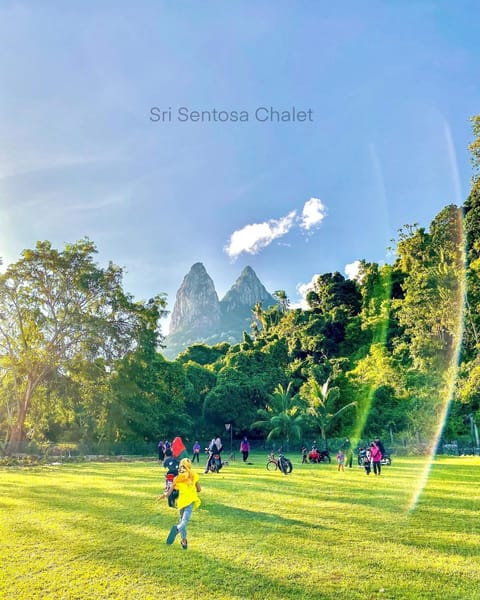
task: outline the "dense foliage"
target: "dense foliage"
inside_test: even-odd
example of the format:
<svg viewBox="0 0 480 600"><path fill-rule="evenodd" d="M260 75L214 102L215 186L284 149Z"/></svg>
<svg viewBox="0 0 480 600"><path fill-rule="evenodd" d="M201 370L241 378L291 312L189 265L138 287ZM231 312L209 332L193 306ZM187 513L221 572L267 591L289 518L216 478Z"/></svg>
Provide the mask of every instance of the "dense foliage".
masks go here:
<svg viewBox="0 0 480 600"><path fill-rule="evenodd" d="M162 357L159 318L164 314L165 302L162 294L146 302L135 302L122 288L122 270L111 264L104 270L93 262L94 245L86 239L57 251L46 241L27 251L0 276L0 429L6 451L16 451L25 440L76 442L153 440L181 435L187 439L202 438L232 422L235 436L266 437L284 442L315 437L349 436L354 439L379 435L407 444L413 442L427 446L439 437L448 414L444 437L467 436L478 445L477 420L480 410L480 116L473 119L474 141L471 146L474 171L471 191L463 207L447 205L426 229L413 224L400 230L393 264L381 265L362 261L356 279L345 279L339 272L320 275L307 296L307 309L292 308L283 289L273 293L279 304L265 308L258 302L252 309L252 325L240 344L193 345L171 362Z"/></svg>

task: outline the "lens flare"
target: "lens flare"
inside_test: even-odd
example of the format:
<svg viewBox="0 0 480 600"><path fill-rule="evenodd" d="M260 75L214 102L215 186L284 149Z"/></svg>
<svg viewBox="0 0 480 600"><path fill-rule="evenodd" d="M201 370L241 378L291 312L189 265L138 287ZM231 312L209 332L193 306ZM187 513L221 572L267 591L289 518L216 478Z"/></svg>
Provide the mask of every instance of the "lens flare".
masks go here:
<svg viewBox="0 0 480 600"><path fill-rule="evenodd" d="M391 268L387 265L379 269L377 273L372 272L368 274L364 272L361 277L365 278L370 275L372 282L372 299L367 309L373 329L373 335L370 353L372 360L385 363L385 348L391 305ZM353 440L357 441L361 438L370 410L375 391L378 386L388 382L387 369L377 369L379 376L375 382L366 381L361 372L356 374L357 380L361 383L363 390L357 401L357 420L354 428L350 435ZM377 201L378 214L378 222L384 224L386 230L390 229L387 208L387 197L380 158L373 143L369 143L368 149ZM376 269L375 265L371 265L370 269Z"/></svg>
<svg viewBox="0 0 480 600"><path fill-rule="evenodd" d="M425 446L427 451L420 475L415 481L406 508L409 512L415 509L427 483L434 458L448 415L458 376L458 366L463 335L466 286L466 255L463 210L454 205L441 212L436 226L440 231L440 239L435 250L437 254L435 264L430 264L428 276L436 281L436 286L429 281L434 301L429 332L428 327L429 315L421 315L426 318L423 326L426 334L424 344L432 343L429 351L432 369L413 365L409 374L415 382L409 384L409 400L416 404L412 418L412 424L417 431L418 439L428 440ZM380 386L395 386L396 377L394 368L391 363L391 349L387 348L388 329L393 301L392 267L364 264L364 277L368 277L372 286L370 293L371 305L364 303L364 314L361 320L367 320L372 337L369 350L350 373L361 389L357 399L357 421L349 437L354 440L360 440L370 414L375 393ZM461 187L450 128L446 120L442 119L444 126L445 146L450 165L457 205L461 205ZM379 160L372 146L370 151L379 193L387 203ZM415 234L415 228L411 227L406 233L406 239ZM427 297L419 294L420 301L427 302ZM443 248L443 243L448 244L448 250ZM408 265L404 272L410 275Z"/></svg>
<svg viewBox="0 0 480 600"><path fill-rule="evenodd" d="M444 372L444 383L442 387L438 405L437 422L429 448L429 452L422 472L419 478L417 488L414 492L409 505L409 511L413 510L416 506L427 482L437 448L446 422L458 375L458 368L464 328L464 317L466 290L466 264L465 237L463 217L463 212L461 208L457 208L455 226L455 237L457 244L457 255L455 269L457 279L452 292L456 296L452 299L455 307L451 350L447 367Z"/></svg>
<svg viewBox="0 0 480 600"><path fill-rule="evenodd" d="M463 335L466 291L466 240L463 215L463 210L458 207L455 224L455 236L458 251L456 263L457 282L454 288L456 296L454 300L456 309L454 314L455 320L452 328L454 333L451 353L448 366L445 370L445 382L440 399L437 424L430 447L430 451L425 464L416 489L409 504L409 511L414 510L426 485L440 439L445 426L458 375L458 368ZM445 140L445 145L449 161L457 206L461 204L462 198L461 185L455 151L450 126L444 115L440 114Z"/></svg>
<svg viewBox="0 0 480 600"><path fill-rule="evenodd" d="M376 272L369 274L374 280L372 284L372 296L371 305L368 309L373 329L373 337L368 356L364 358L361 364L352 372L357 380L362 385L363 391L357 401L357 419L351 438L355 440L360 439L369 415L375 391L379 386L391 384L391 374L387 364L388 360L385 346L391 307L391 267L386 265ZM375 380L371 381L371 372L375 372ZM376 266L372 265L372 269L376 270Z"/></svg>

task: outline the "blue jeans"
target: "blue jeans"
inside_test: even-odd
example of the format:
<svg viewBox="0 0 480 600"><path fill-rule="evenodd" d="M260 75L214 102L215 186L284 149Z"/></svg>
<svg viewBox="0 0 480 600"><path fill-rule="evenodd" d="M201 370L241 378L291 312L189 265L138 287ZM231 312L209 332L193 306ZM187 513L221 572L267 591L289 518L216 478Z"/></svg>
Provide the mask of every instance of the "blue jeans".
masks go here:
<svg viewBox="0 0 480 600"><path fill-rule="evenodd" d="M183 540L187 538L187 531L186 526L191 517L193 511L194 503L192 503L181 509L180 510L180 521L177 527L182 539Z"/></svg>

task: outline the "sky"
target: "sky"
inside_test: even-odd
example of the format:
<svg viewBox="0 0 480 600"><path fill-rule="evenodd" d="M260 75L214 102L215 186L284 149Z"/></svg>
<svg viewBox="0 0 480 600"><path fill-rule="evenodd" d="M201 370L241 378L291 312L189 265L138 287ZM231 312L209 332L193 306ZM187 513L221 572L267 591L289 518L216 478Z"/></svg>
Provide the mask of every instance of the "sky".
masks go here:
<svg viewBox="0 0 480 600"><path fill-rule="evenodd" d="M124 1L80 2L0 0L0 256L6 266L39 240L49 240L58 248L87 236L96 243L100 265L111 261L125 268L124 287L139 300L166 292L170 312L182 279L196 261L204 263L221 299L245 267L250 264L269 291L284 289L295 306L315 275L336 271L354 277L356 261L392 262L391 244L404 224L418 223L425 228L446 204L465 202L472 174L468 146L472 139L469 117L480 113L480 3L475 0L437 1L284 1Z"/></svg>

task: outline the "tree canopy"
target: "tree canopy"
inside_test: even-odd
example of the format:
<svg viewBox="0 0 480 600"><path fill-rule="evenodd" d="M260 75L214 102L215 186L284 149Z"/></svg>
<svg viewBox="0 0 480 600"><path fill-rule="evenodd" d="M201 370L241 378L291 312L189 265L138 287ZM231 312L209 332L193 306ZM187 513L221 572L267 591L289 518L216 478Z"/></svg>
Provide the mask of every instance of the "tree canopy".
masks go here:
<svg viewBox="0 0 480 600"><path fill-rule="evenodd" d="M164 301L160 295L145 304L136 303L121 289L122 270L111 263L105 268L98 267L92 258L97 250L91 241L85 239L66 246L63 251L58 251L48 242L38 242L34 250L25 250L17 263L9 265L0 278L0 368L6 393L2 395L4 424L6 428L8 446L11 451L25 438L28 420L36 397L40 398L39 389L54 372L67 375L72 361L79 357L92 361L101 357L106 365L133 350L143 334L150 334L155 343L159 341L157 321L163 311Z"/></svg>

